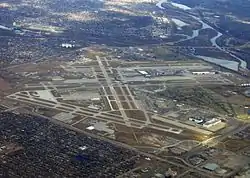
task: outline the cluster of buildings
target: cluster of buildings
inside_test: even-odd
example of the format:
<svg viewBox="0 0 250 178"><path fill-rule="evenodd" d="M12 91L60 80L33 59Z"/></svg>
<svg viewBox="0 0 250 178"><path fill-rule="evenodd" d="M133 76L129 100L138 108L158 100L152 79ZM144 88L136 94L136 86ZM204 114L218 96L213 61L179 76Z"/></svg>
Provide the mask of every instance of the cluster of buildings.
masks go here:
<svg viewBox="0 0 250 178"><path fill-rule="evenodd" d="M0 113L0 120L1 123L0 128L0 151L1 161L5 162L4 166L8 172L3 173L3 167L0 167L0 177L19 177L20 175L24 175L28 177L115 177L132 169L136 166L136 161L140 159L140 155L130 150L118 147L110 143L92 138L82 134L76 134L74 131L68 130L45 119L36 116L7 113ZM6 151L21 147L23 149L14 156L1 156L1 150L6 153ZM2 144L13 138L15 142L20 143L16 147L15 143L7 146ZM11 148L7 150L7 147Z"/></svg>
<svg viewBox="0 0 250 178"><path fill-rule="evenodd" d="M250 85L250 83L243 83L245 84L241 84L240 86L245 87L249 87Z"/></svg>
<svg viewBox="0 0 250 178"><path fill-rule="evenodd" d="M144 70L136 69L137 72L143 76L147 78L152 77L168 76L172 76L183 75L184 73L184 71L180 70L172 70L164 69L166 70L161 69L157 69L151 70L152 69Z"/></svg>
<svg viewBox="0 0 250 178"><path fill-rule="evenodd" d="M177 171L175 171L170 168L165 172L165 174L156 173L155 176L155 178L173 178L177 176Z"/></svg>
<svg viewBox="0 0 250 178"><path fill-rule="evenodd" d="M203 164L203 169L213 172L215 172L219 174L223 174L227 173L228 170L221 168L220 167L218 164L214 163L208 163L204 165Z"/></svg>
<svg viewBox="0 0 250 178"><path fill-rule="evenodd" d="M73 44L67 43L63 43L62 42L61 47L66 48L72 48L76 46Z"/></svg>
<svg viewBox="0 0 250 178"><path fill-rule="evenodd" d="M221 119L215 118L211 118L207 119L199 117L191 117L190 116L189 121L191 121L204 127L207 128L214 126L222 122Z"/></svg>
<svg viewBox="0 0 250 178"><path fill-rule="evenodd" d="M192 72L193 75L210 75L208 74L212 75L218 73L214 71L198 71L200 72L196 71L198 72Z"/></svg>
<svg viewBox="0 0 250 178"><path fill-rule="evenodd" d="M141 70L137 70L137 72L145 77L151 77L151 76L147 71Z"/></svg>
<svg viewBox="0 0 250 178"><path fill-rule="evenodd" d="M158 69L150 70L152 69L144 70L136 69L136 73L137 72L143 76L148 78L151 77L168 76L181 76L186 75L184 74L188 72L185 70L180 70L182 69L177 70L169 69ZM213 75L219 73L216 71L192 71L191 74L194 75Z"/></svg>

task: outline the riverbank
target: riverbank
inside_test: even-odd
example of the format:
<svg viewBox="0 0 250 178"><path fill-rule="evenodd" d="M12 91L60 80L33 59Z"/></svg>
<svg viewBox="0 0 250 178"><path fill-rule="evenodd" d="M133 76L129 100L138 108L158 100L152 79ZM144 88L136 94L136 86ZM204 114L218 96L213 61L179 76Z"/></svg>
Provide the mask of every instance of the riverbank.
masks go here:
<svg viewBox="0 0 250 178"><path fill-rule="evenodd" d="M233 54L232 52L228 51L222 47L217 43L217 41L223 34L213 27L201 19L201 18L191 15L190 16L201 24L201 28L192 31L192 35L186 37L188 38L184 39L174 42L177 43L193 39L199 36L200 31L204 29L210 29L214 30L217 34L217 35L211 38L210 41L212 46L225 53L226 53L236 60L237 61L230 61L225 59L221 59L213 58L209 56L205 56L197 55L195 56L197 57L207 61L212 62L214 61L215 64L220 65L229 69L239 71L239 68L246 70L249 66L246 61L245 61L239 57ZM155 5L161 9L165 9L162 5L163 3L167 3L175 7L179 8L183 10L191 10L191 8L185 5L172 2L168 0L161 0ZM178 19L178 23L179 22L182 20ZM225 60L225 62L222 61Z"/></svg>

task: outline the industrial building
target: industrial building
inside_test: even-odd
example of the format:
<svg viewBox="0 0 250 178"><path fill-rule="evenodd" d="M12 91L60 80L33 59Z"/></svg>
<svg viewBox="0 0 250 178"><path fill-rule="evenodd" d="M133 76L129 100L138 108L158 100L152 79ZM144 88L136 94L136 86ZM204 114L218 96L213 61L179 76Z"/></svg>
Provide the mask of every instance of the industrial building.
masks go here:
<svg viewBox="0 0 250 178"><path fill-rule="evenodd" d="M200 118L196 118L190 117L189 120L194 122L198 124L202 124L200 123L204 122L204 119Z"/></svg>
<svg viewBox="0 0 250 178"><path fill-rule="evenodd" d="M208 163L204 165L203 168L210 171L215 171L218 167L219 169L219 165L218 165L214 163Z"/></svg>
<svg viewBox="0 0 250 178"><path fill-rule="evenodd" d="M62 42L61 47L66 48L73 48L75 45L67 43L63 43Z"/></svg>
<svg viewBox="0 0 250 178"><path fill-rule="evenodd" d="M151 75L146 71L140 70L138 70L136 71L145 77L150 77Z"/></svg>
<svg viewBox="0 0 250 178"><path fill-rule="evenodd" d="M209 128L210 127L218 124L221 123L221 120L216 118L212 118L211 120L207 121L203 124L203 127Z"/></svg>
<svg viewBox="0 0 250 178"><path fill-rule="evenodd" d="M212 71L202 71L198 72L192 72L193 75L205 75L212 74L216 74L216 72Z"/></svg>
<svg viewBox="0 0 250 178"><path fill-rule="evenodd" d="M190 116L189 121L195 122L197 124L201 125L206 128L209 128L210 127L218 124L221 123L221 120L216 118L208 119L197 117L191 117Z"/></svg>

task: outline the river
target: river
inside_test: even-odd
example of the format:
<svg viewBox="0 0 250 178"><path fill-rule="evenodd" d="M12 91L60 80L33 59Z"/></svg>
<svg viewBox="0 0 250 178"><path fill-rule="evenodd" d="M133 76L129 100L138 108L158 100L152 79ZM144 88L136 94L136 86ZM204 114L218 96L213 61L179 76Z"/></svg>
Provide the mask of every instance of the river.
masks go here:
<svg viewBox="0 0 250 178"><path fill-rule="evenodd" d="M199 18L194 16L191 17L195 19L198 21L202 24L202 28L199 29L197 33L197 30L193 30L193 34L191 39L197 37L199 35L199 31L203 29L212 29L217 32L217 35L210 39L211 44L219 50L224 52L228 54L233 58L238 60L238 67L240 67L244 69L247 69L247 62L236 56L230 52L218 45L217 41L218 37L219 39L223 34L219 32L215 29L203 21ZM235 69L236 68L231 66L236 64L231 62L229 66L228 63L223 63L222 61L221 65L225 67L230 69L235 70ZM216 64L218 64L219 60L220 61L222 60L220 59L213 58L214 59ZM208 62L212 62L212 58L211 58L208 57L210 61ZM202 59L204 59L206 60L207 58L203 56ZM201 58L201 56L197 56L195 57L199 57ZM228 61L230 60L225 60Z"/></svg>
<svg viewBox="0 0 250 178"><path fill-rule="evenodd" d="M201 19L195 16L191 15L192 18L196 20L203 25L202 26L200 29L194 30L193 31L191 36L187 36L187 38L185 39L180 40L174 43L176 43L181 42L193 39L199 35L200 30L207 29L212 29L217 32L217 35L211 38L210 40L211 44L219 50L224 52L230 55L230 56L240 62L237 63L239 64L236 64L234 60L234 62L227 62L230 60L226 60L225 64L222 60L224 59L221 59L213 58L206 56L201 56L197 55L195 56L201 58L204 60L223 66L232 70L236 70L235 64L236 65L237 65L237 72L239 67L243 69L247 69L247 62L238 57L217 44L217 39L220 38L223 34L218 31L208 24ZM169 3L173 6L184 10L190 10L191 8L185 5L171 2L168 0L161 0L155 5L161 9L165 9L162 5L162 3Z"/></svg>
<svg viewBox="0 0 250 178"><path fill-rule="evenodd" d="M161 0L155 5L161 9L166 9L161 5L164 3L168 3L177 8L179 8L185 10L191 10L191 8L185 5L177 3L172 2L168 0Z"/></svg>

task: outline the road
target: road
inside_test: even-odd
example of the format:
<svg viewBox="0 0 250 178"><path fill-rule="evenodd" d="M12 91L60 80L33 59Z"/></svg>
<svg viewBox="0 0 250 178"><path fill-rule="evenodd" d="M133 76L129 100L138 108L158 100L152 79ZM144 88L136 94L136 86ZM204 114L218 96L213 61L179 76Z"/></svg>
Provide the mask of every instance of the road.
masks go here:
<svg viewBox="0 0 250 178"><path fill-rule="evenodd" d="M159 155L161 152L165 151L165 149L177 146L183 143L187 142L191 141L189 142L194 142L198 144L200 144L198 141L194 140L184 140L180 141L176 143L169 145L164 146L157 150L159 151L155 154Z"/></svg>
<svg viewBox="0 0 250 178"><path fill-rule="evenodd" d="M49 120L54 123L63 127L74 131L80 133L82 133L93 138L107 142L111 143L119 147L123 147L124 148L135 152L145 157L150 157L148 158L159 160L159 161L174 165L180 167L187 167L182 164L177 163L172 161L170 161L167 159L162 158L152 154L143 152L133 147L123 143L108 139L104 137L99 136L94 134L89 133L83 130L76 128L64 123L59 121L36 113L32 113L32 114ZM192 168L191 170L207 177L214 178L216 177L216 175L210 172L203 169L200 169L193 166L186 162L185 160L178 157L174 157L170 156L171 158L175 158L179 160L181 159L182 160L184 164L186 164Z"/></svg>
<svg viewBox="0 0 250 178"><path fill-rule="evenodd" d="M241 125L235 127L226 133L223 133L223 135L219 135L208 139L200 143L198 146L191 150L185 155L184 156L186 160L191 156L196 154L200 152L204 147L204 146L209 147L213 147L217 145L217 144L221 142L229 136L233 135L238 132L245 129L247 127L249 127L249 124L241 123Z"/></svg>

